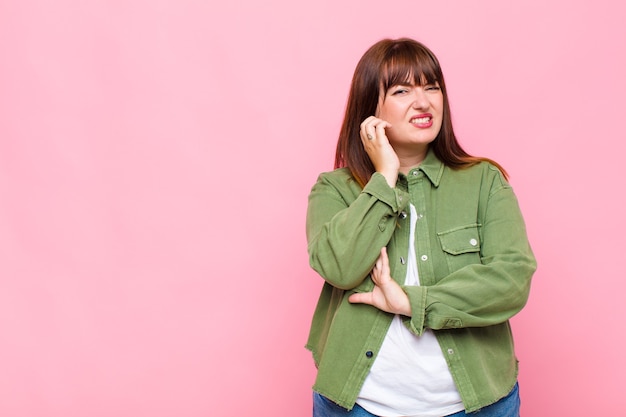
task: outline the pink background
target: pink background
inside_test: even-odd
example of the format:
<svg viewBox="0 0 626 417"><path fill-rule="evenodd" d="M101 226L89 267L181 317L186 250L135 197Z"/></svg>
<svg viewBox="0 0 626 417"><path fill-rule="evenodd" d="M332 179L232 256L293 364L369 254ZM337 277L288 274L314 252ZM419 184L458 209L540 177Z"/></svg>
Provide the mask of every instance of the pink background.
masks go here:
<svg viewBox="0 0 626 417"><path fill-rule="evenodd" d="M624 408L626 286L624 268L626 223L621 195L624 191L625 8L619 1L504 1L384 2L366 0L297 2L287 0L212 2L185 0L4 0L0 2L0 416L309 416L314 367L303 345L321 281L308 266L304 228L307 195L318 173L332 168L335 142L352 72L364 50L382 37L411 36L428 44L441 59L449 87L455 124L461 141L470 152L496 159L510 171L539 263L529 304L514 320L525 416L582 416L619 414Z"/></svg>

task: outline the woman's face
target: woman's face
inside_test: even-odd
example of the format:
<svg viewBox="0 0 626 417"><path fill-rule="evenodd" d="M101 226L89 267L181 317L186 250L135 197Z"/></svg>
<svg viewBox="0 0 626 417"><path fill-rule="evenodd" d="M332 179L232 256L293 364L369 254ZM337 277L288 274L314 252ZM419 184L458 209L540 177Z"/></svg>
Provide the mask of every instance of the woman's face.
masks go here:
<svg viewBox="0 0 626 417"><path fill-rule="evenodd" d="M391 145L397 150L401 148L411 148L416 145L421 148L431 143L437 136L441 128L443 115L443 94L438 84L427 84L423 85L409 84L393 85L385 94L382 89L377 110L377 117L390 123L392 127L386 128L386 133Z"/></svg>

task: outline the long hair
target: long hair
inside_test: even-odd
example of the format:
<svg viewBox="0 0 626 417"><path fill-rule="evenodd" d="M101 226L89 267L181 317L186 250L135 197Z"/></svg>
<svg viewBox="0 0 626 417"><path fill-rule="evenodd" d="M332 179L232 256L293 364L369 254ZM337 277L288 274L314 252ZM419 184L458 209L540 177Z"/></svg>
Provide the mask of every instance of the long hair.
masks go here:
<svg viewBox="0 0 626 417"><path fill-rule="evenodd" d="M426 46L412 39L402 38L397 40L387 39L381 40L368 49L358 63L353 76L344 118L340 132L335 155L335 168L347 167L362 188L370 179L375 169L361 142L360 133L360 124L368 117L376 113L380 95L385 96L389 88L400 83L413 82L417 85L439 84L443 95L443 117L441 129L430 146L436 155L445 165L455 169L465 168L486 160L498 167L507 179L507 172L497 163L487 158L475 157L467 153L460 145L454 133L453 129L447 92L441 67L435 55Z"/></svg>

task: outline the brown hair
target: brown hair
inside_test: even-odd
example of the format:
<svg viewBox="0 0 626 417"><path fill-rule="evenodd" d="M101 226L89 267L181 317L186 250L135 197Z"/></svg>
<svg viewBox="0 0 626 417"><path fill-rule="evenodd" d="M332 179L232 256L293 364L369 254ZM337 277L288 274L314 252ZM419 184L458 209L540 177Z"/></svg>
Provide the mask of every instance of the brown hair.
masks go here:
<svg viewBox="0 0 626 417"><path fill-rule="evenodd" d="M455 169L466 168L484 160L494 164L507 179L507 172L497 163L487 158L475 157L467 153L458 142L453 130L447 92L441 67L436 57L426 46L412 39L402 38L397 40L387 39L381 40L368 49L358 63L354 73L343 122L340 132L336 150L335 168L347 167L360 185L364 186L369 180L375 169L362 144L359 132L361 123L368 117L376 113L381 91L385 95L389 88L400 83L411 82L420 85L439 83L443 96L443 121L438 135L430 145L436 155L445 165Z"/></svg>

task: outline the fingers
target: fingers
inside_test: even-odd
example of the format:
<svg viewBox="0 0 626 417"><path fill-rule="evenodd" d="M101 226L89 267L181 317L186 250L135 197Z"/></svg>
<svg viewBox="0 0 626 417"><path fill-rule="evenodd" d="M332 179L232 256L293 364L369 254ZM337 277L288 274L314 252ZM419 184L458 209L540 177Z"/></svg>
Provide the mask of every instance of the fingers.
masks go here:
<svg viewBox="0 0 626 417"><path fill-rule="evenodd" d="M373 267L371 276L375 286L371 292L361 293L356 293L349 296L348 301L351 303L359 303L368 304L386 312L411 316L411 309L410 302L407 295L402 289L399 284L394 281L390 274L389 262L386 247L383 247Z"/></svg>
<svg viewBox="0 0 626 417"><path fill-rule="evenodd" d="M369 293L356 293L349 296L348 301L351 303L361 303L368 304L372 305L374 303L372 294L371 292Z"/></svg>
<svg viewBox="0 0 626 417"><path fill-rule="evenodd" d="M372 277L373 281L377 284L381 284L391 279L390 272L389 261L386 249L386 247L383 247L380 254L375 263L372 270Z"/></svg>
<svg viewBox="0 0 626 417"><path fill-rule="evenodd" d="M386 138L385 129L392 126L387 122L374 116L370 116L361 123L360 127L360 135L363 142L366 143L366 141L376 141L377 139Z"/></svg>
<svg viewBox="0 0 626 417"><path fill-rule="evenodd" d="M386 134L385 129L390 128L391 124L374 116L370 116L361 123L359 132L363 147L370 159L373 165L375 170L384 176L389 186L393 189L396 185L400 164L399 159Z"/></svg>
<svg viewBox="0 0 626 417"><path fill-rule="evenodd" d="M383 274L390 275L389 259L388 256L386 247L381 248L381 253L379 257L379 258L381 265L381 270Z"/></svg>

